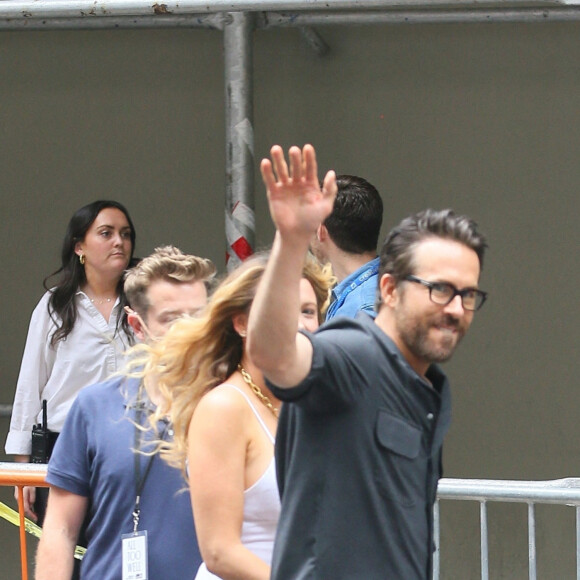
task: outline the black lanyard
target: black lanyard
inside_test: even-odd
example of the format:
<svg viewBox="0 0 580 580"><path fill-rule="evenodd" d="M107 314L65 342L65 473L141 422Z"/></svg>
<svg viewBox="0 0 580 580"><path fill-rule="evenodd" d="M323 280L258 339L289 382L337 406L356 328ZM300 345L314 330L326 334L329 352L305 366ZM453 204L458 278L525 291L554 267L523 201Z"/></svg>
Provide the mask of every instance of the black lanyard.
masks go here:
<svg viewBox="0 0 580 580"><path fill-rule="evenodd" d="M146 402L142 401L141 394L142 391L140 387L136 405L135 436L134 463L135 486L136 490L136 498L133 512L134 534L137 530L140 516L140 502L143 489L151 470L152 465L157 453L150 455L142 478L141 475L141 446L143 429L142 420L146 406ZM164 440L170 425L166 422L163 430L160 436L160 440Z"/></svg>

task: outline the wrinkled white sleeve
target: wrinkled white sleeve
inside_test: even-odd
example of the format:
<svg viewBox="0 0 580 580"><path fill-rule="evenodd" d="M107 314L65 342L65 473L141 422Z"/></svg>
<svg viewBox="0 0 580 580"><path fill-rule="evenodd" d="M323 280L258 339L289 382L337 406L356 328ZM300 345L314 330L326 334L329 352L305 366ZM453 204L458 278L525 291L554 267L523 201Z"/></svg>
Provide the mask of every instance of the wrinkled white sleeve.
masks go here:
<svg viewBox="0 0 580 580"><path fill-rule="evenodd" d="M55 359L55 350L50 345L50 339L55 327L48 313L47 308L49 293L45 293L33 312L30 323L16 389L9 433L6 441L5 450L7 454L29 455L31 450L31 432L33 425L37 423L41 410L42 392L51 374Z"/></svg>

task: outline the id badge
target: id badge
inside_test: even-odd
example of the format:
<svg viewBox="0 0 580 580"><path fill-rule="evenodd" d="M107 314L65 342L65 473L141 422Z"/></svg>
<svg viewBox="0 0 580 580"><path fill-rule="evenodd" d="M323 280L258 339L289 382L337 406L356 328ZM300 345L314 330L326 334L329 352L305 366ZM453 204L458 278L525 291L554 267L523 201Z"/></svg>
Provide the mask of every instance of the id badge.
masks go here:
<svg viewBox="0 0 580 580"><path fill-rule="evenodd" d="M147 530L122 535L122 580L148 580L148 557Z"/></svg>

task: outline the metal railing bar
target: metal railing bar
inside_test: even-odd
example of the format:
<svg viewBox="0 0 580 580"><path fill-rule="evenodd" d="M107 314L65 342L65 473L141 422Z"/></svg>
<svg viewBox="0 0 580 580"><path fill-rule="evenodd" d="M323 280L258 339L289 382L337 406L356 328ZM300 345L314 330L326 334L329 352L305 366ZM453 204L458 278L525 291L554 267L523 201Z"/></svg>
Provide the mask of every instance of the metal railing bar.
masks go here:
<svg viewBox="0 0 580 580"><path fill-rule="evenodd" d="M527 23L580 21L580 6L547 6L540 8L525 8L486 9L482 8L405 10L400 9L354 13L350 12L268 12L258 13L256 29L264 29L296 27L301 29L309 27L347 25L353 26L368 25L482 23ZM162 17L154 15L112 16L105 17L70 16L38 17L5 17L2 13L0 2L0 30L77 30L201 28L223 30L225 13L168 14Z"/></svg>
<svg viewBox="0 0 580 580"><path fill-rule="evenodd" d="M440 570L440 500L472 500L480 502L480 512L481 576L482 580L489 580L489 551L487 501L528 503L528 513L529 576L530 580L536 580L537 572L535 504L540 503L572 505L576 507L576 544L577 580L580 580L580 478L568 478L546 481L480 480L448 479L439 480L438 498L434 506L434 539L436 547L433 564L433 580L439 580ZM0 485L16 485L19 489L18 500L20 519L21 551L23 578L27 578L23 496L22 487L28 485L37 486L47 486L45 479L47 466L42 464L14 463L0 462Z"/></svg>
<svg viewBox="0 0 580 580"><path fill-rule="evenodd" d="M533 481L461 479L441 479L438 488L438 495L439 499L461 500L515 502L526 503L530 500L534 503L561 504L580 506L580 478L564 478L564 479L544 481Z"/></svg>
<svg viewBox="0 0 580 580"><path fill-rule="evenodd" d="M475 0L406 0L334 0L330 2L324 0L166 0L162 2L147 0L3 0L0 4L0 18L48 18L65 17L108 18L118 16L137 16L154 15L161 18L166 16L199 13L275 11L285 11L302 10L326 12L339 10L359 12L369 10L382 11L394 8L418 8L447 7L456 9L458 7L480 7L482 3ZM487 4L508 8L517 6L538 7L563 5L558 1L526 0L502 0Z"/></svg>
<svg viewBox="0 0 580 580"><path fill-rule="evenodd" d="M489 580L489 561L488 538L487 513L487 508L486 501L484 500L480 502L480 537L481 579L484 580Z"/></svg>
<svg viewBox="0 0 580 580"><path fill-rule="evenodd" d="M0 462L0 485L30 486L41 487L49 487L45 481L47 466L44 464L20 463Z"/></svg>
<svg viewBox="0 0 580 580"><path fill-rule="evenodd" d="M529 580L536 580L536 545L535 522L535 508L534 504L530 502L528 505L528 536L529 568Z"/></svg>
<svg viewBox="0 0 580 580"><path fill-rule="evenodd" d="M411 24L443 24L466 23L496 23L503 22L520 23L576 21L580 20L580 6L548 6L541 8L492 8L434 9L408 10L394 9L377 12L352 13L340 12L323 13L319 12L305 12L285 13L267 12L258 18L257 27L266 29L302 26L330 26L343 25L358 26L362 25Z"/></svg>
<svg viewBox="0 0 580 580"><path fill-rule="evenodd" d="M23 486L17 485L18 495L17 499L19 511L19 531L21 562L21 568L22 580L28 580L28 568L27 555L26 536L24 512L24 497Z"/></svg>
<svg viewBox="0 0 580 580"><path fill-rule="evenodd" d="M46 30L93 30L116 29L122 30L131 29L166 29L181 28L190 29L197 28L206 29L223 30L225 16L220 13L214 14L170 15L162 18L149 16L124 16L105 18L27 18L14 19L8 18L0 19L0 29L23 31Z"/></svg>
<svg viewBox="0 0 580 580"><path fill-rule="evenodd" d="M24 513L24 499L23 486L47 487L49 485L45 481L47 466L43 464L19 463L0 462L0 485L4 486L11 485L15 485L18 491L17 495L17 499L19 515L19 534L20 544L21 572L22 580L28 580L28 566L26 536L25 520Z"/></svg>
<svg viewBox="0 0 580 580"><path fill-rule="evenodd" d="M434 535L435 551L433 555L433 580L439 580L440 572L440 505L439 500L436 500L434 506L433 518L434 524Z"/></svg>
<svg viewBox="0 0 580 580"><path fill-rule="evenodd" d="M576 508L576 568L577 566L576 576L577 580L580 580L580 508L578 505Z"/></svg>

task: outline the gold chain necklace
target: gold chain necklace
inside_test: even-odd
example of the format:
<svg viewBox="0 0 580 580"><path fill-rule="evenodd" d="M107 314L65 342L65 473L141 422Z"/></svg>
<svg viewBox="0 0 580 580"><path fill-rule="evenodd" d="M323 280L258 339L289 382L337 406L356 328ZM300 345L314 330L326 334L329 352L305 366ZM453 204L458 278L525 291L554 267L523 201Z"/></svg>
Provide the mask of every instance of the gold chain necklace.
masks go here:
<svg viewBox="0 0 580 580"><path fill-rule="evenodd" d="M259 386L254 383L250 374L239 364L238 369L240 372L244 381L252 390L260 400L273 414L277 419L280 410L274 407L268 396L263 393Z"/></svg>

